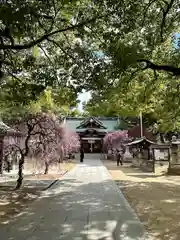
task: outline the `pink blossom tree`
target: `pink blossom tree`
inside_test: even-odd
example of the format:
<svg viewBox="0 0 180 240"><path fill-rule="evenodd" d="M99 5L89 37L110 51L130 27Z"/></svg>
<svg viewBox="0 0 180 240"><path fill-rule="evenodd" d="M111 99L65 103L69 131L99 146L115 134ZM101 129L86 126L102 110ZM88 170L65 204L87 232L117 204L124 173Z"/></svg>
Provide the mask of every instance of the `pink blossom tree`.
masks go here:
<svg viewBox="0 0 180 240"><path fill-rule="evenodd" d="M6 140L6 146L4 151L6 155L15 152L20 154L19 163L19 167L17 183L16 189L19 189L21 187L23 179L23 167L25 159L30 154L32 154L39 157L41 155L42 157L46 156L45 163L47 158L49 164L49 159L54 160L57 156L56 150L56 146L62 139L62 131L60 123L54 115L46 114L40 113L42 114L34 114L36 115L28 114L25 118L18 121L14 124L13 128L23 133L23 138L20 140L10 138Z"/></svg>
<svg viewBox="0 0 180 240"><path fill-rule="evenodd" d="M59 147L63 140L63 131L61 125L54 116L53 118L47 118L41 119L41 120L40 124L35 127L35 130L37 133L31 142L30 146L31 152L31 157L37 158L40 161L44 163L45 167L44 174L47 174L49 170L49 167L52 163L59 162L60 155L62 154L63 149Z"/></svg>
<svg viewBox="0 0 180 240"><path fill-rule="evenodd" d="M45 165L45 169L44 174L47 174L48 172L49 167L51 163L56 162L60 163L64 156L64 154L75 152L79 149L80 145L79 136L78 134L72 131L65 125L59 125L56 129L55 134L56 132L56 136L52 135L52 129L46 137L41 137L41 139L37 139L32 145L33 152L34 156L38 157L39 159L44 161Z"/></svg>
<svg viewBox="0 0 180 240"><path fill-rule="evenodd" d="M108 133L106 134L103 140L103 146L105 151L106 151L107 153L108 149L118 148L122 146L122 144L126 142L127 140L128 142L128 135L127 131L114 131L116 132Z"/></svg>
<svg viewBox="0 0 180 240"><path fill-rule="evenodd" d="M74 152L77 152L79 150L80 146L80 140L79 135L75 132L71 131L67 126L68 125L63 125L62 128L62 140L60 144L60 147L62 147L64 151L65 155L66 154Z"/></svg>
<svg viewBox="0 0 180 240"><path fill-rule="evenodd" d="M63 152L68 153L72 152L77 151L80 145L79 136L75 133L73 131L69 130L67 126L61 124L55 116L50 114L41 113L37 114L28 114L25 118L18 121L14 124L13 128L21 132L23 137L19 139L20 138L6 138L4 152L5 157L9 154L19 154L19 167L17 183L16 189L21 187L23 179L23 167L25 159L30 156L37 159L42 162L45 167L44 173L47 175L50 164L54 162L59 162L60 156L62 156Z"/></svg>

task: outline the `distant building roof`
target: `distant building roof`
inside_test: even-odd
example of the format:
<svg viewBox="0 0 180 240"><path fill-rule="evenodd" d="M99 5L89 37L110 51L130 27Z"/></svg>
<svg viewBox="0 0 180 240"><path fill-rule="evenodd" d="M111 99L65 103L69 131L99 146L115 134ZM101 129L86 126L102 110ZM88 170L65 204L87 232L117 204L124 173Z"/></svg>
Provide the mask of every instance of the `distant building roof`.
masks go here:
<svg viewBox="0 0 180 240"><path fill-rule="evenodd" d="M155 143L149 140L144 137L139 139L138 139L134 141L127 144L125 145L129 146L138 144L144 142L146 142L150 144L154 144Z"/></svg>
<svg viewBox="0 0 180 240"><path fill-rule="evenodd" d="M15 130L8 126L3 122L0 120L0 134L5 135L7 135L12 136L10 135L14 136L12 135L18 136L22 136L23 134L18 131Z"/></svg>
<svg viewBox="0 0 180 240"><path fill-rule="evenodd" d="M9 130L11 128L4 123L5 122L0 121L0 129L5 130Z"/></svg>
<svg viewBox="0 0 180 240"><path fill-rule="evenodd" d="M119 124L119 120L118 117L94 117L92 118L97 119L97 121L101 122L104 127L104 129L99 129L99 131L104 131L111 132L115 131L115 129L118 125ZM67 117L66 119L66 123L69 127L71 130L76 131L82 131L86 130L82 128L81 129L77 129L82 123L86 121L89 117L88 118L84 118L80 117L81 118L75 117Z"/></svg>
<svg viewBox="0 0 180 240"><path fill-rule="evenodd" d="M128 136L130 137L137 138L141 138L141 129L139 125L137 125L133 127L128 130ZM153 139L153 137L152 133L148 131L144 126L143 129L143 136L147 138L148 139Z"/></svg>

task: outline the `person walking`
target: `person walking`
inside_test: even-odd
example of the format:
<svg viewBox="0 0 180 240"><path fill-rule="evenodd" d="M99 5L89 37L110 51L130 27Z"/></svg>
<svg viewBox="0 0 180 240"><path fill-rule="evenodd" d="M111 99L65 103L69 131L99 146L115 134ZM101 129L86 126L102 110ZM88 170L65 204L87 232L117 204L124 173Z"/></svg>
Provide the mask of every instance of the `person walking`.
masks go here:
<svg viewBox="0 0 180 240"><path fill-rule="evenodd" d="M120 162L121 166L123 165L122 160L122 155L120 150L119 152L118 148L116 152L117 165L118 167Z"/></svg>
<svg viewBox="0 0 180 240"><path fill-rule="evenodd" d="M80 162L83 162L84 158L84 150L82 146L80 149Z"/></svg>

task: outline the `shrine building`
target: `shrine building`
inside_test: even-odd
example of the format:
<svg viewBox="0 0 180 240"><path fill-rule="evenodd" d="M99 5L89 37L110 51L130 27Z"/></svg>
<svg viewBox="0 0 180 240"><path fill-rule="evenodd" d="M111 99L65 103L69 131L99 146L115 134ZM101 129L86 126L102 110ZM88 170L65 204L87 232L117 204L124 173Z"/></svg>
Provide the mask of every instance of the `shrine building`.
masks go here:
<svg viewBox="0 0 180 240"><path fill-rule="evenodd" d="M85 118L79 117L67 117L63 120L71 130L76 132L80 135L81 144L84 149L85 153L101 153L103 150L103 139L104 137L107 133L115 131L117 126L119 126L120 122L119 118L117 117L89 117Z"/></svg>

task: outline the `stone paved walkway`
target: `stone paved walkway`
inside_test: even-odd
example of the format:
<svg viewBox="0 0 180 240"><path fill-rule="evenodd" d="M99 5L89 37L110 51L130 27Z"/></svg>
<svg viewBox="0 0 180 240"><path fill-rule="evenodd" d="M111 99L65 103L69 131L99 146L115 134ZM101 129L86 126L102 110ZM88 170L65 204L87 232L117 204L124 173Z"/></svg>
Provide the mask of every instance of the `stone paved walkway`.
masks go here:
<svg viewBox="0 0 180 240"><path fill-rule="evenodd" d="M146 240L151 239L147 234L139 220L110 176L103 164L100 160L85 160L83 164L78 164L75 168L66 175L55 185L40 199L33 204L24 215L20 216L15 220L4 226L0 226L0 235L2 240L41 240L61 240L59 239L68 240L113 240Z"/></svg>

